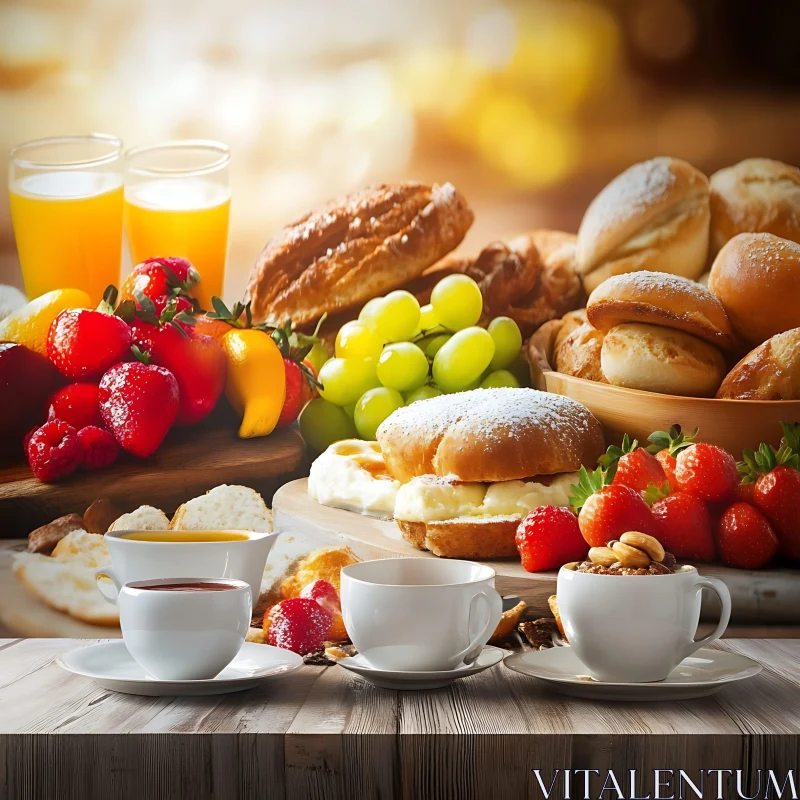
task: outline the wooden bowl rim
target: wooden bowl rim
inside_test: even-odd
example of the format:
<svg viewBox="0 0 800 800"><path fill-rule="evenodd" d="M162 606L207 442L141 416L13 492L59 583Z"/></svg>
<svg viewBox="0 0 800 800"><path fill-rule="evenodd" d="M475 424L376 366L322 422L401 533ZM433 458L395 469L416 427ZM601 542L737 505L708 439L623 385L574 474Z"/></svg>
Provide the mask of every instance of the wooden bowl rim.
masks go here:
<svg viewBox="0 0 800 800"><path fill-rule="evenodd" d="M759 400L704 398L664 394L617 386L581 378L552 370L544 370L543 374L546 380L550 374L570 383L585 384L598 389L598 391L644 398L652 398L660 400L668 400L679 403L704 404L718 405L723 404L741 409L748 408L753 410L782 409L789 411L800 411L800 400L777 400L773 401Z"/></svg>

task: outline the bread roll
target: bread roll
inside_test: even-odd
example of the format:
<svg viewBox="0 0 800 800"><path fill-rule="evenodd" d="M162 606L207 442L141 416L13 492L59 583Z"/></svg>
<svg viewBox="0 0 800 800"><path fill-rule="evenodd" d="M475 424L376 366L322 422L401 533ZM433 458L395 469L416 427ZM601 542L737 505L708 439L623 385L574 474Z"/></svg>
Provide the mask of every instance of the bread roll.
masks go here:
<svg viewBox="0 0 800 800"><path fill-rule="evenodd" d="M604 449L604 438L600 424L584 406L569 398L525 388L503 388L499 389L480 389L423 400L396 410L378 427L377 436L388 470L393 477L403 482L420 475L455 476L463 482L497 482L578 470L581 465L593 466Z"/></svg>
<svg viewBox="0 0 800 800"><path fill-rule="evenodd" d="M577 270L584 276L584 286L589 293L610 276L646 269L677 274L692 279L699 277L707 261L709 228L709 186L707 177L685 161L666 157L660 157L634 165L618 176L602 190L589 206L580 225L576 261Z"/></svg>
<svg viewBox="0 0 800 800"><path fill-rule="evenodd" d="M647 323L684 331L695 335L721 347L730 347L734 340L730 323L721 302L711 291L695 282L670 274L643 271L609 278L593 291L587 304L587 317L594 327L604 331L624 323Z"/></svg>
<svg viewBox="0 0 800 800"><path fill-rule="evenodd" d="M437 556L447 558L488 559L518 557L515 539L516 532L520 522L519 517L476 518L462 517L451 520L426 522L416 522L396 519L404 539L420 550L427 550Z"/></svg>
<svg viewBox="0 0 800 800"><path fill-rule="evenodd" d="M745 232L765 232L800 243L800 169L775 160L763 158L750 158L714 173L710 178L711 242L712 252L716 254L732 237Z"/></svg>
<svg viewBox="0 0 800 800"><path fill-rule="evenodd" d="M718 254L712 266L708 287L722 302L734 330L744 341L754 346L760 344L776 334L800 327L800 244L765 233L744 233L736 236L727 243Z"/></svg>
<svg viewBox="0 0 800 800"><path fill-rule="evenodd" d="M561 343L560 347L555 349L554 358L556 371L562 373L589 380L608 383L601 369L601 352L605 333L598 330L588 323L584 323L573 330Z"/></svg>
<svg viewBox="0 0 800 800"><path fill-rule="evenodd" d="M682 331L653 325L635 323L619 325L607 333L603 342L601 354L601 370L610 384L664 394L701 397L713 396L725 373L725 362L719 350L705 341Z"/></svg>
<svg viewBox="0 0 800 800"><path fill-rule="evenodd" d="M562 324L555 338L553 348L556 352L563 342L573 330L588 322L586 308L582 308L565 314L562 318Z"/></svg>
<svg viewBox="0 0 800 800"><path fill-rule="evenodd" d="M800 400L800 327L774 336L749 353L728 373L718 391L716 397L722 399L763 400Z"/></svg>

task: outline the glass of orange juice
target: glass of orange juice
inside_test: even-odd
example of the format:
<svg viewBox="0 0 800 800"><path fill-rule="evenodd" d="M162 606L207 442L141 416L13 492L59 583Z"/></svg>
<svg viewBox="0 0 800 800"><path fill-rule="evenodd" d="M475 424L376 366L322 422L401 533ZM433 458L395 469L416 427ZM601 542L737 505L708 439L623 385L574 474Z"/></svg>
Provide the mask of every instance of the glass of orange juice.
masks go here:
<svg viewBox="0 0 800 800"><path fill-rule="evenodd" d="M94 134L85 136L68 136L32 141L15 147L10 153L9 180L10 203L13 225L26 293L31 300L53 289L68 287L82 289L99 303L106 286L119 282L122 246L123 180L121 157L122 143L116 137Z"/></svg>
<svg viewBox="0 0 800 800"><path fill-rule="evenodd" d="M194 140L173 142L130 150L126 155L125 180L125 227L132 260L135 265L149 258L161 256L178 256L188 258L200 273L201 279L192 291L204 309L210 310L212 295L222 296L223 283L227 254L230 207L229 169L230 155L228 147L218 142Z"/></svg>

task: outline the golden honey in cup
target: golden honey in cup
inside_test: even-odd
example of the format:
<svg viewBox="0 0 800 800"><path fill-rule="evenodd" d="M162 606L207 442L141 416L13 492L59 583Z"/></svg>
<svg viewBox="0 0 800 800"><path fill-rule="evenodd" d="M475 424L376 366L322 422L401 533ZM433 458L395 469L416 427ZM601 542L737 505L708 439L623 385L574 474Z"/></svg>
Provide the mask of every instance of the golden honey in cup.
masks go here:
<svg viewBox="0 0 800 800"><path fill-rule="evenodd" d="M247 533L232 531L193 531L138 531L120 534L120 538L130 540L146 542L165 543L202 543L247 541L251 538Z"/></svg>

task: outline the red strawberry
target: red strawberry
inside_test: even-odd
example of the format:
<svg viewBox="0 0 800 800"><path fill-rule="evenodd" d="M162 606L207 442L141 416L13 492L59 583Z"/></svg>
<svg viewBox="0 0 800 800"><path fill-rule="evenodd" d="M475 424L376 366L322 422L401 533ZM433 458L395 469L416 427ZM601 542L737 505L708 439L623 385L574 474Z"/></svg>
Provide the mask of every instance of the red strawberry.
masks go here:
<svg viewBox="0 0 800 800"><path fill-rule="evenodd" d="M178 384L173 374L163 367L135 362L128 362L111 368L102 378L99 388L99 399L102 417L105 425L123 449L141 458L150 456L157 450L176 418L179 406L179 393Z"/></svg>
<svg viewBox="0 0 800 800"><path fill-rule="evenodd" d="M717 531L717 541L721 558L728 565L744 569L758 569L769 563L777 553L779 544L774 531L768 520L756 507L744 502L735 502L722 514Z"/></svg>
<svg viewBox="0 0 800 800"><path fill-rule="evenodd" d="M341 608L339 596L335 587L327 580L319 579L305 586L300 593L300 597L311 599L318 603L321 607L333 616L341 613Z"/></svg>
<svg viewBox="0 0 800 800"><path fill-rule="evenodd" d="M579 483L574 487L570 502L579 513L578 518L581 533L590 546L602 546L611 540L618 539L621 534L630 531L637 531L658 537L658 525L648 505L637 491L626 486L607 484L613 477L613 469L606 472L600 467L591 473L581 466Z"/></svg>
<svg viewBox="0 0 800 800"><path fill-rule="evenodd" d="M312 386L307 376L309 372L316 379L316 373L306 360L301 365L289 358L284 357L284 361L286 376L286 395L283 408L276 427L286 427L295 421L304 407L312 398L315 390Z"/></svg>
<svg viewBox="0 0 800 800"><path fill-rule="evenodd" d="M155 310L156 315L160 317L163 313L171 300L174 300L175 307L174 312L176 315L183 311L191 313L193 309L192 303L186 297L182 296L161 295L152 300Z"/></svg>
<svg viewBox="0 0 800 800"><path fill-rule="evenodd" d="M115 439L109 432L101 428L90 425L80 429L77 434L83 456L83 467L87 470L93 470L107 467L117 459L119 449Z"/></svg>
<svg viewBox="0 0 800 800"><path fill-rule="evenodd" d="M732 455L720 447L705 443L698 443L680 452L677 457L675 473L678 487L674 487L697 495L706 501L711 502L726 500L734 495L739 479L736 462Z"/></svg>
<svg viewBox="0 0 800 800"><path fill-rule="evenodd" d="M588 550L587 544L582 535L577 516L570 509L553 506L541 506L532 511L518 526L515 539L524 569L530 572L559 568L568 562L581 560L586 557Z"/></svg>
<svg viewBox="0 0 800 800"><path fill-rule="evenodd" d="M135 266L122 285L120 292L120 300L135 300L137 308L141 308L140 293L154 302L159 298L179 293L187 293L200 279L199 273L187 259L175 257L160 257L147 260Z"/></svg>
<svg viewBox="0 0 800 800"><path fill-rule="evenodd" d="M180 330L172 324L154 325L138 320L133 324L134 341L141 350L148 352L150 363L167 368L174 376L180 389L180 404L177 425L192 425L203 419L212 411L224 389L227 362L224 350L212 337L196 333L191 330Z"/></svg>
<svg viewBox="0 0 800 800"><path fill-rule="evenodd" d="M79 382L67 385L53 393L49 399L49 416L66 422L79 430L87 426L102 426L98 398L98 387L95 383Z"/></svg>
<svg viewBox="0 0 800 800"><path fill-rule="evenodd" d="M714 560L716 552L713 530L713 519L704 501L692 493L681 491L666 493L651 485L645 494L645 499L652 504L651 510L659 526L658 538L666 550L673 553L680 560L709 562Z"/></svg>
<svg viewBox="0 0 800 800"><path fill-rule="evenodd" d="M672 425L668 431L656 431L647 438L652 443L647 449L649 453L653 454L663 469L666 479L674 490L677 486L677 481L675 473L677 454L682 450L687 448L693 444L697 433L697 429L687 434L682 433L680 425Z"/></svg>
<svg viewBox="0 0 800 800"><path fill-rule="evenodd" d="M645 491L650 484L661 485L666 479L663 469L655 457L639 446L637 440L631 441L626 433L620 447L613 445L608 447L607 453L600 457L598 463L607 470L612 464L616 464L616 470L613 476L612 484L627 486L641 492Z"/></svg>
<svg viewBox="0 0 800 800"><path fill-rule="evenodd" d="M48 356L54 365L66 376L74 380L99 377L110 367L130 357L131 329L121 318L101 311L82 309L70 309L61 312L54 320L48 332L47 345Z"/></svg>
<svg viewBox="0 0 800 800"><path fill-rule="evenodd" d="M28 461L35 476L42 481L49 482L70 474L82 463L82 452L75 428L65 422L58 420L50 420L27 437L26 450Z"/></svg>
<svg viewBox="0 0 800 800"><path fill-rule="evenodd" d="M270 645L290 650L301 655L305 655L319 649L327 638L334 616L324 609L313 599L298 597L283 600L270 609L268 641Z"/></svg>
<svg viewBox="0 0 800 800"><path fill-rule="evenodd" d="M793 424L782 423L785 437L778 451L763 442L756 452L743 451L743 461L737 466L746 486L752 486L752 502L766 515L778 538L781 552L790 559L800 561L800 470L800 455L795 448L797 427Z"/></svg>

